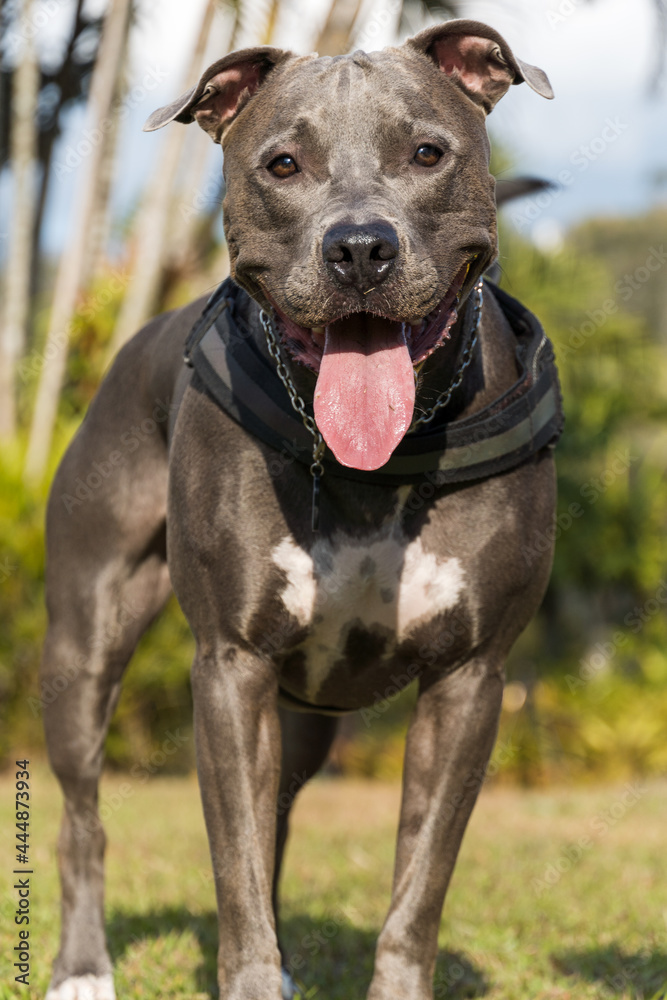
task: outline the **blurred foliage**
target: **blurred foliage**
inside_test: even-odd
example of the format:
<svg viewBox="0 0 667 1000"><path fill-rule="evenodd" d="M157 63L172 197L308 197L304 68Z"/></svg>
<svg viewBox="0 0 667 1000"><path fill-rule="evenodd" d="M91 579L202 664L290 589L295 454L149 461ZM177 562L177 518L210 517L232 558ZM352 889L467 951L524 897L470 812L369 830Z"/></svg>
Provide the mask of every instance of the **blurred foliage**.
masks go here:
<svg viewBox="0 0 667 1000"><path fill-rule="evenodd" d="M621 283L634 293L629 297L624 291L628 311L646 321L647 335L659 342L667 343L667 283L664 272L656 271L657 280L637 280L633 273L639 268L645 267L652 250L664 250L661 234L667 233L667 207L632 219L603 219L591 220L579 227L572 237L574 245L584 254L597 256L602 255L611 272L615 283ZM642 271L639 277L646 278Z"/></svg>
<svg viewBox="0 0 667 1000"><path fill-rule="evenodd" d="M520 713L503 715L500 738L511 738L518 751L507 766L526 782L546 781L556 775L613 777L663 772L667 767L667 583L667 340L661 333L667 323L667 299L664 294L667 259L657 237L661 220L653 213L636 219L597 220L572 231L561 251L545 256L505 231L502 241L503 286L537 313L554 344L562 383L567 427L557 451L559 494L554 569L544 606L511 655L507 675L525 687L527 700Z"/></svg>
<svg viewBox="0 0 667 1000"><path fill-rule="evenodd" d="M620 778L664 772L667 768L667 503L667 265L655 235L660 227L655 214L641 218L591 221L569 234L561 250L544 255L512 232L501 231L502 285L538 315L554 344L560 368L567 424L557 451L559 497L554 572L542 609L518 642L508 664L509 684L492 771L497 779L536 784L563 779ZM37 668L45 621L42 580L44 493L27 490L20 478L22 443L0 455L0 755L15 747L26 749L42 745ZM130 767L156 749L169 731L191 732L191 703L188 677L193 648L189 631L174 601L144 638L131 664L108 742L109 759L115 766ZM52 469L74 431L102 375L104 355L123 291L123 277L111 272L95 287L77 319ZM332 765L341 772L387 777L401 773L404 731L415 694L411 690L367 717L344 722ZM526 557L548 539L526 538ZM176 755L180 768L192 763L191 756Z"/></svg>
<svg viewBox="0 0 667 1000"><path fill-rule="evenodd" d="M39 48L40 64L39 96L36 122L38 130L38 157L41 165L48 169L54 144L61 135L64 115L75 105L87 97L92 72L97 56L104 16L88 9L83 0L74 0L66 32L57 42L53 35L49 44ZM26 38L54 15L54 9L34 10L26 23L26 16L18 0L6 0L0 6L0 104L8 107L11 99L12 73L23 51L22 45ZM4 166L9 158L11 119L9 115L0 115L0 166Z"/></svg>

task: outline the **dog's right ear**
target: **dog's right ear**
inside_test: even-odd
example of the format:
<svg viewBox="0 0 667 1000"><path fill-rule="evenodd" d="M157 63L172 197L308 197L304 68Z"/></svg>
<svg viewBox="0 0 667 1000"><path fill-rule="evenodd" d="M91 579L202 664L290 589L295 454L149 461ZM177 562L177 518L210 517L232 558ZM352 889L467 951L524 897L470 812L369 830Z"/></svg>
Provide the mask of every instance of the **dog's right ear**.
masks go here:
<svg viewBox="0 0 667 1000"><path fill-rule="evenodd" d="M268 46L262 46L233 52L211 65L202 75L198 84L169 104L153 112L144 125L143 131L154 131L173 121L188 123L196 120L215 142L219 142L223 133L277 65L294 56L290 52Z"/></svg>
<svg viewBox="0 0 667 1000"><path fill-rule="evenodd" d="M508 90L510 85L525 82L536 92L547 99L552 99L554 94L545 72L517 58L503 37L491 27L480 22L464 19L454 19L429 27L405 42L406 46L427 55L446 76L450 77L457 86L488 113Z"/></svg>

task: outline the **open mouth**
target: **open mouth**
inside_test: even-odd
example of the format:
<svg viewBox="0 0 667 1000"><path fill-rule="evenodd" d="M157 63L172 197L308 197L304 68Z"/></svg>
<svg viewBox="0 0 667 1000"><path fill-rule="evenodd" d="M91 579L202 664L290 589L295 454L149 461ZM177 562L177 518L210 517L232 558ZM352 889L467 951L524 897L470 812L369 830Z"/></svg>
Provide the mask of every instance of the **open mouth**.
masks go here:
<svg viewBox="0 0 667 1000"><path fill-rule="evenodd" d="M318 373L314 396L314 414L320 433L338 461L345 466L369 471L377 469L385 464L411 425L415 400L414 368L446 341L457 318L460 293L469 269L467 262L457 273L446 294L434 310L421 319L402 320L362 311L338 318L325 325L309 329L296 324L276 308L277 324L282 342L297 361Z"/></svg>

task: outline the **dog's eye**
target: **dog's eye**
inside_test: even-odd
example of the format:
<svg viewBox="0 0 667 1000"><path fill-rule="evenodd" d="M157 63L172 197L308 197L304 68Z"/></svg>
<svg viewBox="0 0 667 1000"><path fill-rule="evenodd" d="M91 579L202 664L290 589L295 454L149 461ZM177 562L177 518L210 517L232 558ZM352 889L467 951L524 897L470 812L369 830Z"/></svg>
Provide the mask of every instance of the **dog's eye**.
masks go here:
<svg viewBox="0 0 667 1000"><path fill-rule="evenodd" d="M437 147L427 144L423 144L418 148L414 157L414 161L421 166L428 167L432 167L439 161L442 156L442 152Z"/></svg>
<svg viewBox="0 0 667 1000"><path fill-rule="evenodd" d="M268 169L273 175L279 178L286 178L298 172L298 168L294 159L288 155L280 155L269 164Z"/></svg>

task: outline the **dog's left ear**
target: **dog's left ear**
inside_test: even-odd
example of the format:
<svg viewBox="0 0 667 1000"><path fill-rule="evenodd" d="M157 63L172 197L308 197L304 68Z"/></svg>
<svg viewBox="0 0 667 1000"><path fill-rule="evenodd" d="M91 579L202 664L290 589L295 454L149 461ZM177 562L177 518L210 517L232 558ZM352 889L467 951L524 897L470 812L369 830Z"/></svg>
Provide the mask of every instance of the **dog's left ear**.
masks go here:
<svg viewBox="0 0 667 1000"><path fill-rule="evenodd" d="M269 73L273 71L278 64L294 57L291 52L267 46L262 46L233 52L211 65L204 73L196 85L169 104L151 113L143 128L144 132L156 130L174 120L186 124L196 120L215 142L219 142L225 129L229 126L255 92L261 87Z"/></svg>
<svg viewBox="0 0 667 1000"><path fill-rule="evenodd" d="M511 86L525 81L535 92L548 99L552 99L554 95L546 74L540 69L522 61L515 56L507 43L498 32L483 23L471 20L456 19L428 28L406 41L406 45L425 54L472 99L481 105L488 114Z"/></svg>

